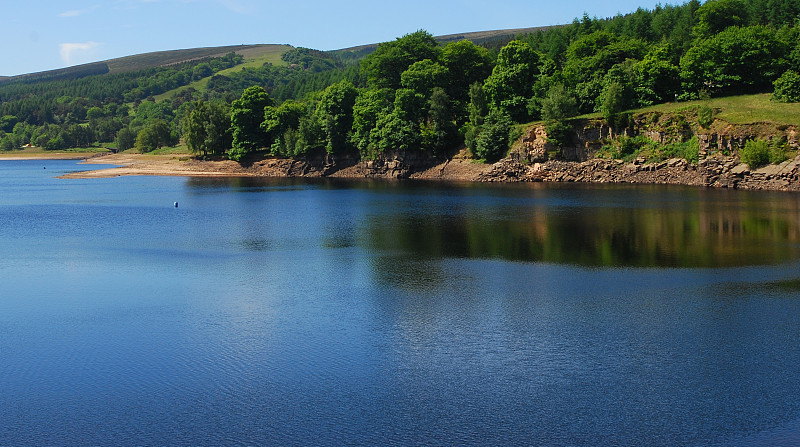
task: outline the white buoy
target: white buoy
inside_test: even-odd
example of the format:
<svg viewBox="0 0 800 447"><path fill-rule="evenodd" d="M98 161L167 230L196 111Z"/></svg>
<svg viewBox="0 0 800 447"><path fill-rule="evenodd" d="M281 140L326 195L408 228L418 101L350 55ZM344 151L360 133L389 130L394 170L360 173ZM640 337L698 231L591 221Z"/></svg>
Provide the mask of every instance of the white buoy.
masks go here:
<svg viewBox="0 0 800 447"><path fill-rule="evenodd" d="M174 202L174 207L177 208L178 208L178 202Z"/></svg>

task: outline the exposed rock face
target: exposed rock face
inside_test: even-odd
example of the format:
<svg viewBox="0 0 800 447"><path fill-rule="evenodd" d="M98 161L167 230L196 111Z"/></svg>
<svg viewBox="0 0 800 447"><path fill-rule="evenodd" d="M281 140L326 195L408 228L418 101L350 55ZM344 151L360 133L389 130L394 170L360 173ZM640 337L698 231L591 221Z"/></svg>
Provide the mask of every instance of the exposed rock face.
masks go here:
<svg viewBox="0 0 800 447"><path fill-rule="evenodd" d="M714 157L703 160L698 164L704 175L703 182L704 186L721 187L728 187L742 189L783 190L792 191L800 191L800 174L797 169L800 164L800 155L794 159L785 161L777 165L769 165L752 171L747 165L739 162L738 158L728 157Z"/></svg>
<svg viewBox="0 0 800 447"><path fill-rule="evenodd" d="M479 176L476 180L484 182L513 182L518 181L541 182L641 183L652 184L668 184L762 190L800 191L800 156L777 165L771 165L755 170L750 170L748 166L739 162L738 158L720 156L704 159L697 165L692 165L685 160L676 158L652 164L643 164L641 160L628 163L618 160L595 159L582 162L573 162L552 160L542 163L525 165L508 158L494 164L489 171Z"/></svg>
<svg viewBox="0 0 800 447"><path fill-rule="evenodd" d="M441 162L433 155L424 151L419 150L415 151L400 151L388 152L373 160L363 161L356 163L352 160L347 162L336 161L341 165L341 169L333 169L325 175L336 177L353 177L399 179L409 178L414 173L425 171Z"/></svg>
<svg viewBox="0 0 800 447"><path fill-rule="evenodd" d="M792 150L798 148L798 128L794 126L778 129L768 125L728 126L714 133L698 134L700 162L695 166L685 160L676 158L656 163L647 164L643 158L629 163L618 160L597 159L593 156L601 146L600 140L614 137L612 131L600 121L584 121L576 124L573 145L562 149L561 157L557 160L548 160L548 153L556 152L556 148L549 144L544 126L536 126L528 130L509 155L478 176L477 181L490 182L537 181L554 182L637 183L674 184L747 189L759 189L800 191L800 155L796 159L754 170L739 161L737 151L752 139L770 139L783 136ZM676 141L685 141L693 133L686 123L669 123L665 129L654 130L643 123L641 133L654 141L664 144Z"/></svg>
<svg viewBox="0 0 800 447"><path fill-rule="evenodd" d="M766 139L784 136L791 148L798 149L798 128L794 126L778 129L766 125L730 126L707 133L697 133L700 161L695 165L681 159L675 158L655 163L648 163L642 158L629 162L596 158L595 154L602 146L602 141L618 136L600 120L586 120L576 123L572 146L560 149L547 142L546 128L542 124L528 129L514 146L507 157L492 165L482 165L464 158L464 154L445 161L423 151L395 151L369 161L358 161L353 158L318 157L304 162L287 162L270 168L282 170L287 176L325 176L336 177L402 179L408 178L492 182L574 182L675 184L714 187L800 191L800 158L754 170L739 161L737 151L750 139ZM687 123L670 117L656 117L636 123L639 133L662 144L686 140L693 134ZM557 159L549 159L557 153Z"/></svg>

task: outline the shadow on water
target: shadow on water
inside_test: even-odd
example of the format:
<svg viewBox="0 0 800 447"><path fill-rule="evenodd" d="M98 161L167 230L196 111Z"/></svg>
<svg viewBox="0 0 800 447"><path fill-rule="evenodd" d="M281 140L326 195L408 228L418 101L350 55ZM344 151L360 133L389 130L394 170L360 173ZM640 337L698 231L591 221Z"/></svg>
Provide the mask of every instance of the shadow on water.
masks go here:
<svg viewBox="0 0 800 447"><path fill-rule="evenodd" d="M666 197L656 195L659 190L630 188L627 192L620 190L584 190L585 196L553 206L552 196L516 207L512 204L491 210L466 206L456 213L412 215L398 213L373 219L369 226L372 246L378 250L407 252L430 257L490 258L526 262L541 262L598 267L727 267L776 264L796 259L800 253L800 208L797 197L737 192L738 197L716 191L692 190L660 190L668 193ZM557 196L575 196L577 190L550 190Z"/></svg>

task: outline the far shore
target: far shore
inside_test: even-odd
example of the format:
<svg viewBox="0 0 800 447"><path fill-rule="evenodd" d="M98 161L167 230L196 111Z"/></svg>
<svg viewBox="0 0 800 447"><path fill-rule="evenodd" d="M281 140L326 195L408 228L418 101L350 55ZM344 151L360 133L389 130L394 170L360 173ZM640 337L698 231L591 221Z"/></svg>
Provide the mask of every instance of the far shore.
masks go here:
<svg viewBox="0 0 800 447"><path fill-rule="evenodd" d="M7 160L45 160L49 159L72 160L80 160L98 156L104 154L93 152L47 152L37 151L33 152L25 151L14 151L6 152L0 151L0 161Z"/></svg>

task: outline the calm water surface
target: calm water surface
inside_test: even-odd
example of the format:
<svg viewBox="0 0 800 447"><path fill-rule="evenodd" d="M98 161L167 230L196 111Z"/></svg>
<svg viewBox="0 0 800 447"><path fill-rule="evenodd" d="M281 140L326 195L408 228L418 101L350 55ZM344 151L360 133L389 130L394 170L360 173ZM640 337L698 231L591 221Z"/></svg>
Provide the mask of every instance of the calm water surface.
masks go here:
<svg viewBox="0 0 800 447"><path fill-rule="evenodd" d="M800 195L781 193L752 193L684 188L517 185L499 186L134 177L59 181L54 175L87 168L72 161L1 161L0 178L0 445L653 445L798 445L800 432Z"/></svg>

